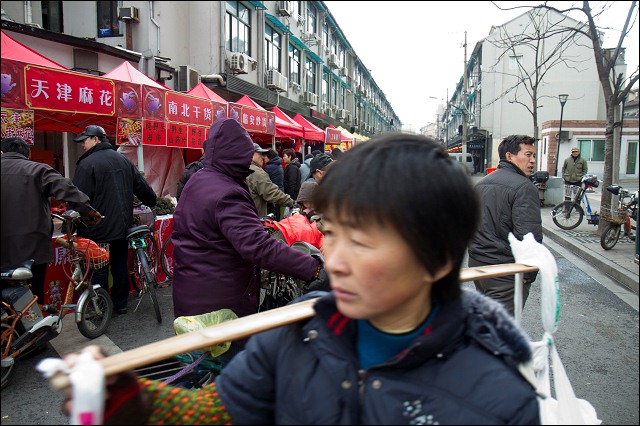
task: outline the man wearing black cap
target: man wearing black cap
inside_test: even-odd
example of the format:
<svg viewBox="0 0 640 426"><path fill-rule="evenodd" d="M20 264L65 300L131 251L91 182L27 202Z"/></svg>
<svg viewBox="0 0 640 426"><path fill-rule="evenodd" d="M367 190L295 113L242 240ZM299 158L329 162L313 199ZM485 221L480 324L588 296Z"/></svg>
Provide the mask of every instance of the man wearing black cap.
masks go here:
<svg viewBox="0 0 640 426"><path fill-rule="evenodd" d="M259 144L253 142L254 152L250 167L251 173L246 179L250 192L252 198L258 211L260 217L266 216L268 203L272 203L279 206L294 207L295 202L290 196L279 189L277 185L272 182L267 172L263 169L268 159L267 154L269 150L261 148Z"/></svg>
<svg viewBox="0 0 640 426"><path fill-rule="evenodd" d="M154 207L156 203L156 194L130 160L112 148L103 127L89 124L73 141L82 144L85 153L78 159L73 183L89 197L92 205L105 216L102 222L95 227L78 229L78 235L91 239L98 243L109 243L111 273L113 280L111 295L115 313L125 314L130 289L127 264L128 248L125 232L133 223L133 198L134 194L145 206ZM100 285L108 292L108 268L104 267L94 272L93 282Z"/></svg>
<svg viewBox="0 0 640 426"><path fill-rule="evenodd" d="M333 160L330 154L326 153L321 154L317 155L311 160L310 167L310 176L314 178L317 183L320 183L323 177L327 167Z"/></svg>

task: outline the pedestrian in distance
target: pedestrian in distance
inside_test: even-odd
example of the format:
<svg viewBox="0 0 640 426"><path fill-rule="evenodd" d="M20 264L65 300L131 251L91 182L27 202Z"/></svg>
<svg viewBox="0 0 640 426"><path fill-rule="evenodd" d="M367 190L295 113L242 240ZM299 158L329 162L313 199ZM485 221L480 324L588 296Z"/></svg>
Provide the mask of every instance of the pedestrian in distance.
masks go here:
<svg viewBox="0 0 640 426"><path fill-rule="evenodd" d="M330 154L326 153L321 154L317 155L311 160L310 165L310 170L309 179L306 180L312 179L319 183L321 182L327 168L330 164L334 161Z"/></svg>
<svg viewBox="0 0 640 426"><path fill-rule="evenodd" d="M324 275L319 259L292 248L269 236L260 220L256 205L249 191L247 177L256 173L249 167L254 159L263 157L263 149L252 142L248 133L235 119L216 120L208 134L204 167L191 177L174 212L174 226L171 237L174 247L173 307L175 317L198 315L222 309L230 309L239 317L256 313L258 309L259 281L258 267L307 281L313 281ZM220 357L223 365L242 349L244 342L235 340L228 351ZM264 181L279 191L259 165Z"/></svg>
<svg viewBox="0 0 640 426"><path fill-rule="evenodd" d="M285 166L284 171L284 192L289 195L290 195L293 200L297 199L300 189L302 181L301 178L300 163L292 148L283 149L283 162Z"/></svg>
<svg viewBox="0 0 640 426"><path fill-rule="evenodd" d="M201 149L202 155L199 159L190 163L186 166L184 171L179 181L177 186L176 199L179 201L180 196L184 187L192 175L199 170L204 166L204 154L206 146L206 140Z"/></svg>
<svg viewBox="0 0 640 426"><path fill-rule="evenodd" d="M251 196L261 217L266 216L268 212L268 204L272 203L278 206L294 207L295 203L293 199L282 191L276 184L272 182L264 168L268 160L267 154L268 150L261 147L258 143L253 143L254 151L250 167L251 172L246 179Z"/></svg>
<svg viewBox="0 0 640 426"><path fill-rule="evenodd" d="M581 156L580 151L578 147L573 147L569 157L565 159L562 168L562 175L565 186L573 187L577 187L581 186L581 181L583 176L588 173L588 164L586 159ZM567 200L571 199L570 192L566 190L565 199Z"/></svg>
<svg viewBox="0 0 640 426"><path fill-rule="evenodd" d="M331 154L332 158L335 160L339 159L344 153L341 148L336 146L336 147L332 149Z"/></svg>
<svg viewBox="0 0 640 426"><path fill-rule="evenodd" d="M264 169L267 173L272 183L276 184L280 191L284 192L284 175L283 160L273 148L269 148L266 154L267 159L264 165ZM268 203L267 213L274 213L276 220L280 220L282 216L280 206L273 203Z"/></svg>
<svg viewBox="0 0 640 426"><path fill-rule="evenodd" d="M498 151L500 160L496 170L482 178L475 186L481 205L481 218L478 230L470 243L468 253L470 267L515 262L508 236L511 231L520 241L530 231L540 244L543 238L540 202L537 188L529 178L534 169L536 156L535 139L525 135L512 135L507 137L499 144ZM473 281L477 290L500 302L510 314L514 316L514 275L498 277ZM523 284L523 307L527 299L531 284L538 275L537 271L524 273Z"/></svg>
<svg viewBox="0 0 640 426"><path fill-rule="evenodd" d="M109 243L110 264L93 272L92 280L93 284L99 284L109 293L109 270L112 277L111 297L115 313L126 314L130 288L128 268L128 244L125 231L133 225L133 210L134 194L145 206L154 207L157 201L157 195L141 174L127 157L116 151L109 141L103 127L96 125L89 125L73 140L82 145L85 152L76 163L76 169L73 181L76 186L89 196L92 205L105 216L99 225L86 229L81 227L77 229L78 236L88 238L97 243Z"/></svg>
<svg viewBox="0 0 640 426"><path fill-rule="evenodd" d="M33 276L28 281L34 294L38 297L38 303L43 304L45 293L45 281L47 266L54 258L52 237L54 228L51 216L51 198L66 202L81 214L84 226L91 226L99 223L102 219L100 213L93 209L88 196L77 188L70 180L48 165L30 160L31 149L22 137L12 137L1 140L1 199L2 221L1 265L2 269L13 267L32 258L34 262L31 269Z"/></svg>
<svg viewBox="0 0 640 426"><path fill-rule="evenodd" d="M326 231L323 249L332 292L309 293L301 299L316 298L313 317L251 336L245 349L217 375L215 382L198 390L181 389L146 379L137 380L129 373L112 378L124 386L107 388L111 401L118 401L118 408L108 402L104 412L125 422L179 424L197 419L203 423L273 424L540 424L536 391L517 368L532 359L527 337L497 302L461 286L459 276L466 248L479 220L478 201L468 176L434 139L418 135L384 134L365 144L355 146L329 170L314 194L315 206L324 214ZM84 350L100 357L96 346ZM418 206L448 206L448 208L414 208ZM384 158L384 167L370 167ZM65 410L71 410L74 401L69 401ZM72 366L75 354L66 359Z"/></svg>

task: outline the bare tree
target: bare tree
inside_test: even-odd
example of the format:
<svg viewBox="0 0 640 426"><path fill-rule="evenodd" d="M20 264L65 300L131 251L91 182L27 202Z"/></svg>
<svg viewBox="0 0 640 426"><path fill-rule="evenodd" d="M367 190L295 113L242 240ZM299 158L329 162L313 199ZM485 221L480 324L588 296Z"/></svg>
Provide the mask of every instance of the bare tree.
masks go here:
<svg viewBox="0 0 640 426"><path fill-rule="evenodd" d="M543 97L551 98L547 95L541 95L539 89L544 84L546 75L555 67L561 65L580 71L580 65L587 60L583 57L572 57L567 54L567 50L578 43L576 33L567 31L568 19L564 14L551 13L549 9L535 7L528 12L529 23L523 28L519 28L518 32L514 34L508 33L508 26L501 27L499 37L486 40L501 51L490 71L504 75L514 81L504 92L491 101L488 105L505 97L509 103L521 105L531 114L533 121L533 137L539 141L538 109L542 106L540 102ZM533 59L533 63L515 60L516 69L511 72L499 71L503 68L499 66L507 54L517 59L524 52L530 52Z"/></svg>
<svg viewBox="0 0 640 426"><path fill-rule="evenodd" d="M640 74L640 66L626 75L617 71L616 66L622 62L623 46L625 40L631 31L637 31L636 25L638 20L637 0L629 2L629 9L617 43L615 48L605 49L602 44L603 31L609 28L599 28L596 21L606 10L611 4L607 4L597 11L592 10L589 1L582 1L582 7L574 7L563 9L550 6L546 2L534 9L541 9L552 10L566 15L573 12L582 14L586 20L586 23L570 27L565 27L564 31L585 36L590 40L599 79L603 91L606 110L605 142L603 187L610 185L614 174L614 168L619 169L619 163L614 164L614 131L617 127L621 127L621 121L617 120L616 109L620 107L633 87L638 81ZM612 194L605 190L601 194L601 206L610 206ZM597 232L599 236L606 225L605 221L600 221ZM494 2L491 2L499 8L505 10Z"/></svg>

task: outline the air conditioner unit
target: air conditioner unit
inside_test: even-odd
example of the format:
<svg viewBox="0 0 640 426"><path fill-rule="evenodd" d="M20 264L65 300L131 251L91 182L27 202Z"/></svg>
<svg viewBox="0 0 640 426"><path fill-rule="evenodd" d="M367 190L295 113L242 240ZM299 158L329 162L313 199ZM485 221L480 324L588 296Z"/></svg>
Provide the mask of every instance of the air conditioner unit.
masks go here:
<svg viewBox="0 0 640 426"><path fill-rule="evenodd" d="M282 16L291 16L293 13L292 9L291 1L279 1L278 0L277 5L278 14Z"/></svg>
<svg viewBox="0 0 640 426"><path fill-rule="evenodd" d="M230 59L230 70L238 74L249 74L249 64L248 55L241 53L232 53Z"/></svg>
<svg viewBox="0 0 640 426"><path fill-rule="evenodd" d="M559 140L571 140L573 135L572 136L572 131L568 131L564 130L560 132L559 136Z"/></svg>
<svg viewBox="0 0 640 426"><path fill-rule="evenodd" d="M178 68L178 73L177 90L180 91L185 92L190 90L198 84L201 80L199 72L193 68L187 65L180 65Z"/></svg>
<svg viewBox="0 0 640 426"><path fill-rule="evenodd" d="M332 69L338 68L340 66L338 60L338 58L336 54L331 54L329 57L328 61L329 65Z"/></svg>
<svg viewBox="0 0 640 426"><path fill-rule="evenodd" d="M267 73L267 88L273 89L284 92L287 91L288 85L288 79L278 71L274 69L269 69Z"/></svg>
<svg viewBox="0 0 640 426"><path fill-rule="evenodd" d="M307 105L313 106L317 105L318 102L318 98L317 94L311 92L305 91L303 95L303 103Z"/></svg>
<svg viewBox="0 0 640 426"><path fill-rule="evenodd" d="M323 101L322 104L322 113L326 114L330 114L331 110L329 103Z"/></svg>
<svg viewBox="0 0 640 426"><path fill-rule="evenodd" d="M344 120L345 119L348 112L348 111L344 109L340 109L337 111L336 118L340 120Z"/></svg>
<svg viewBox="0 0 640 426"><path fill-rule="evenodd" d="M297 25L300 27L304 25L306 21L306 20L303 15L298 15L297 18Z"/></svg>
<svg viewBox="0 0 640 426"><path fill-rule="evenodd" d="M139 10L137 7L130 6L126 7L118 7L117 12L117 16L118 20L125 21L130 20L134 22L140 22L139 15Z"/></svg>
<svg viewBox="0 0 640 426"><path fill-rule="evenodd" d="M342 77L347 77L348 75L348 69L345 67L341 67L339 71L339 75Z"/></svg>

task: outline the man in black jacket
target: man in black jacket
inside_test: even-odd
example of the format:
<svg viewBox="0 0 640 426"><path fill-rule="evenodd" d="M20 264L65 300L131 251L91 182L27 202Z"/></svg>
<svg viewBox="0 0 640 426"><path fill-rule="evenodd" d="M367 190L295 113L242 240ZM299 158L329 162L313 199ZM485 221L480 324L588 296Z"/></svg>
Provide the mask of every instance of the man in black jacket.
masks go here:
<svg viewBox="0 0 640 426"><path fill-rule="evenodd" d="M44 286L47 264L53 260L53 246L52 239L53 227L50 208L50 197L66 202L80 213L85 224L99 223L101 215L91 207L89 197L78 189L70 180L48 165L30 160L30 148L22 138L13 137L2 140L1 151L1 199L2 221L1 265L2 269L9 268L29 259L35 260L32 268L33 278L29 280L33 292L38 298L38 303L44 303Z"/></svg>
<svg viewBox="0 0 640 426"><path fill-rule="evenodd" d="M145 206L152 207L156 206L156 195L144 178L127 157L114 150L102 127L90 124L74 141L83 144L84 153L78 161L74 179L75 185L90 197L91 202L104 216L103 221L97 226L90 229L78 229L78 235L89 238L98 243L109 243L111 273L113 280L111 295L115 312L125 315L130 287L127 264L128 250L126 231L133 224L133 198L134 194ZM108 292L108 268L104 267L94 272L93 282L100 285Z"/></svg>
<svg viewBox="0 0 640 426"><path fill-rule="evenodd" d="M500 160L496 171L482 178L475 187L480 200L482 214L479 228L471 242L468 249L470 267L507 263L515 262L508 238L510 232L520 240L530 231L538 242L542 243L542 230L540 204L537 189L529 178L534 169L536 156L535 141L532 137L521 135L510 135L499 144L498 151ZM512 316L514 315L514 275L473 281L477 290L502 303ZM537 276L537 272L524 273L523 284L523 308L529 293L530 286Z"/></svg>

